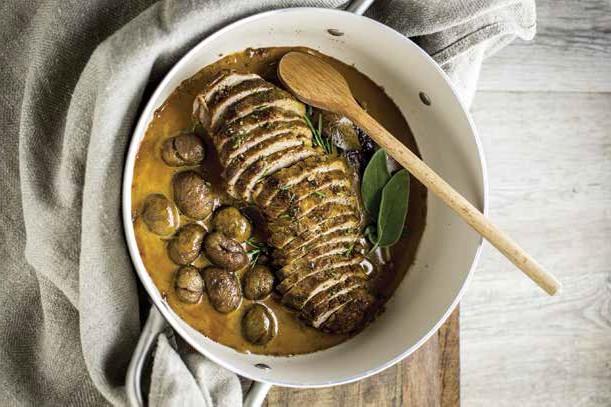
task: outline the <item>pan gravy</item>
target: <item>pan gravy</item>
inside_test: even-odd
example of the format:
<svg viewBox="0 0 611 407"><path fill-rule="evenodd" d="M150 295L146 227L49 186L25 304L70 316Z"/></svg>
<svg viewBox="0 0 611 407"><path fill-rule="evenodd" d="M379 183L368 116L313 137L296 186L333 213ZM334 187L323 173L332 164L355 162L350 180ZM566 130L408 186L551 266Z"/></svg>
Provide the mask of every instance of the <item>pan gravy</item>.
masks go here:
<svg viewBox="0 0 611 407"><path fill-rule="evenodd" d="M132 216L138 247L145 266L162 295L174 311L191 326L209 338L239 351L273 355L287 355L308 353L331 347L347 339L347 335L327 334L306 325L297 319L296 312L282 305L274 294L261 301L273 311L277 319L278 335L264 346L254 345L246 341L241 334L241 319L251 301L244 298L240 307L230 314L222 314L214 310L205 294L198 304L187 304L179 301L174 290L174 273L179 267L171 261L167 253L167 241L149 231L139 215L145 198L151 193L161 193L172 200L171 180L174 174L189 167L169 167L163 161L160 154L162 141L183 131L191 130L194 124L191 113L194 98L215 74L224 69L253 72L280 86L276 73L277 63L284 54L293 50L316 52L305 48L278 47L274 48L252 49L226 56L204 68L181 84L155 113L142 142L136 159L132 189ZM412 263L423 231L426 212L426 189L412 177L408 214L405 226L406 234L391 250L392 262L384 265L377 264L373 282L384 301L390 297ZM418 152L415 141L405 120L397 107L381 88L353 67L331 58L317 53L344 75L358 101L367 109L369 113L413 151ZM221 170L213 145L205 135L206 158L199 168L205 179L211 183L214 189L224 196L221 200L225 203L232 203L222 190ZM203 255L193 264L201 268L209 264ZM193 221L181 216L181 226ZM206 227L206 220L199 223ZM257 230L257 225L255 221L252 226Z"/></svg>

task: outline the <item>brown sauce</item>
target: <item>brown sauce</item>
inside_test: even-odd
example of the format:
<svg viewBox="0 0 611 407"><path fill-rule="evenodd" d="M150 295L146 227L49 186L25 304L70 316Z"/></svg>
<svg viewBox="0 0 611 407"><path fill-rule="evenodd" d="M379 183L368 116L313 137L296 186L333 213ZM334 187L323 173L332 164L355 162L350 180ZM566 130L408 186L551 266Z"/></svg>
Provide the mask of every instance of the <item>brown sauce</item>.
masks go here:
<svg viewBox="0 0 611 407"><path fill-rule="evenodd" d="M273 295L263 301L275 314L278 324L278 335L265 345L253 345L246 341L241 334L241 317L253 301L243 299L239 309L229 314L222 314L214 310L208 301L205 294L198 304L186 304L179 301L174 290L174 275L178 267L169 258L167 252L167 241L150 232L139 215L144 200L149 194L160 193L172 199L171 181L174 174L186 169L167 166L161 158L160 152L163 141L182 131L187 131L194 128L191 113L194 98L214 75L224 69L253 72L278 85L276 74L277 61L288 51L302 48L277 47L245 51L227 56L204 68L191 78L183 82L155 113L139 149L135 165L132 189L132 214L137 242L144 263L154 282L168 303L183 320L209 338L243 352L277 355L303 354L331 347L347 339L346 335L327 334L310 327L298 320L295 312L285 306ZM413 262L416 250L423 232L426 213L426 191L420 183L412 179L405 235L391 250L391 262L385 265L377 265L373 281L381 296L386 299L392 294ZM376 119L413 151L418 151L415 141L405 120L397 107L379 86L352 67L329 57L322 56L347 78L356 98ZM221 171L214 148L208 138L204 137L206 145L206 159L199 169L204 177L221 194L223 203L231 202L224 192L220 176ZM208 262L202 255L194 264L198 267L204 267ZM181 226L192 221L182 216ZM199 222L207 228L207 221ZM374 324L366 329L376 329Z"/></svg>

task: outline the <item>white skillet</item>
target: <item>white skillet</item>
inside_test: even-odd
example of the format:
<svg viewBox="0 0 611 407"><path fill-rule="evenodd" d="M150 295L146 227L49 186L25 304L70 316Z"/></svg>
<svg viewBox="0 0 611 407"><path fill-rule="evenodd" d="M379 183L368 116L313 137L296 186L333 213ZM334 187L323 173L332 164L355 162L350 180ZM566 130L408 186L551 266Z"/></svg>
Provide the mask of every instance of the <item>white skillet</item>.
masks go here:
<svg viewBox="0 0 611 407"><path fill-rule="evenodd" d="M386 369L411 354L434 334L458 304L479 256L483 240L433 195L429 193L426 227L413 265L389 302L384 313L362 333L335 347L310 354L290 357L275 357L240 353L205 337L181 320L162 298L146 269L138 251L131 216L131 187L136 154L154 112L181 82L224 55L240 51L250 47L307 46L354 66L384 88L400 109L411 127L424 160L447 181L482 211L487 207L487 179L482 149L472 121L443 72L429 56L411 41L385 25L354 13L332 9L296 8L266 12L240 20L209 36L184 56L162 81L143 111L132 138L124 170L122 206L126 238L136 272L154 304L129 367L127 378L128 397L132 405L142 405L140 378L142 367L159 333L167 323L193 348L218 364L256 382L244 401L249 405L260 405L271 385L294 387L325 387L357 381ZM371 1L355 1L351 10L361 14ZM430 104L424 104L421 92L427 95ZM330 35L328 28L344 35Z"/></svg>

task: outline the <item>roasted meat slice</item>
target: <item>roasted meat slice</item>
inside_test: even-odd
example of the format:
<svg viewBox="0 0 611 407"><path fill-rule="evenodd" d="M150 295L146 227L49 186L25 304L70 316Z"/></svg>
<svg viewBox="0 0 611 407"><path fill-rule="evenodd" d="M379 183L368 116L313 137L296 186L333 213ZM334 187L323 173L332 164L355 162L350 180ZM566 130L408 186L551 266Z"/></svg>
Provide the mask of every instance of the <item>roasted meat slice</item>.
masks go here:
<svg viewBox="0 0 611 407"><path fill-rule="evenodd" d="M359 279L365 282L366 278L361 266L352 266L348 267L344 267L328 270L322 270L302 280L296 284L282 296L282 303L300 311L307 303L311 299L319 293L323 292L337 284L343 282L349 278L355 279Z"/></svg>
<svg viewBox="0 0 611 407"><path fill-rule="evenodd" d="M346 267L350 267L360 265L364 257L359 253L355 253L347 256L344 252L330 252L312 260L300 259L286 265L277 272L277 275L284 273L283 275L287 275L276 288L282 294L291 289L294 285L311 276L319 272L324 271L330 272L331 270ZM345 250L343 247L341 250Z"/></svg>
<svg viewBox="0 0 611 407"><path fill-rule="evenodd" d="M321 278L333 276L335 278L344 275L349 276L353 271L353 267L362 267L358 264L341 264L336 267L332 265L325 267L315 268L303 267L295 272L293 279L286 278L279 283L275 290L283 296L302 284L303 283L312 278ZM332 286L340 282L339 280L330 286Z"/></svg>
<svg viewBox="0 0 611 407"><path fill-rule="evenodd" d="M314 240L323 239L330 234L338 231L347 230L351 230L358 234L359 230L360 224L360 219L356 216L352 214L348 214L330 219L324 222L321 225L319 230L315 232L307 232L292 240L285 245L281 247L282 251L282 255L290 255L294 252L300 251L302 247L314 242Z"/></svg>
<svg viewBox="0 0 611 407"><path fill-rule="evenodd" d="M295 113L296 115L303 116L305 109L303 105L286 92L277 88L264 91L252 93L248 94L234 103L217 112L214 122L210 114L210 107L206 104L204 96L199 95L194 102L194 110L200 122L209 133L216 133L220 128L245 117L256 110L268 107L275 107Z"/></svg>
<svg viewBox="0 0 611 407"><path fill-rule="evenodd" d="M218 120L225 112L228 108L246 97L253 94L272 90L275 86L259 78L255 78L242 81L230 87L225 87L216 92L214 96L207 102L210 126L215 126Z"/></svg>
<svg viewBox="0 0 611 407"><path fill-rule="evenodd" d="M351 252L355 250L361 253L364 252L364 248L361 244L355 243L355 238L351 236L352 237L343 237L344 240L336 239L336 241L328 243L323 243L318 247L306 252L305 251L294 255L275 259L276 264L283 266L302 260L311 262L333 255L340 255L348 257Z"/></svg>
<svg viewBox="0 0 611 407"><path fill-rule="evenodd" d="M237 133L227 142L222 145L219 150L219 160L224 167L228 167L234 159L245 156L251 149L261 146L263 142L284 138L288 134L292 134L300 138L307 144L311 144L311 136L310 131L303 120L299 119L290 121L278 121L265 123L258 127L253 128L250 132L241 133Z"/></svg>
<svg viewBox="0 0 611 407"><path fill-rule="evenodd" d="M333 203L328 203L309 213L307 217L302 218L298 221L289 214L284 214L280 216L273 222L268 223L268 229L272 233L268 243L274 247L281 248L294 239L303 235L318 233L326 223L337 217L355 214L355 208L348 205Z"/></svg>
<svg viewBox="0 0 611 407"><path fill-rule="evenodd" d="M300 218L296 218L289 213L286 213L278 217L278 221L268 224L269 229L274 233L280 232L289 233L293 233L296 237L309 230L319 229L321 224L326 220L337 216L354 213L355 209L353 202L347 203L345 197L341 196L336 198L331 197L326 201Z"/></svg>
<svg viewBox="0 0 611 407"><path fill-rule="evenodd" d="M366 290L364 284L361 283L349 289L345 290L340 294L335 295L328 301L318 305L309 317L308 321L313 327L318 328L327 321L329 317L353 300L356 293Z"/></svg>
<svg viewBox="0 0 611 407"><path fill-rule="evenodd" d="M277 287L282 293L282 287L290 288L294 284L306 277L322 269L329 269L360 264L363 259L362 255L356 253L351 256L346 256L342 254L335 254L320 258L314 261L298 260L283 267L277 270L276 273L281 282Z"/></svg>
<svg viewBox="0 0 611 407"><path fill-rule="evenodd" d="M234 71L224 70L219 73L205 88L203 92L199 95L205 100L206 104L210 102L216 94L218 92L224 89L232 87L244 81L256 79L261 79L259 75L251 73L238 73Z"/></svg>
<svg viewBox="0 0 611 407"><path fill-rule="evenodd" d="M277 88L275 88L269 91L248 95L236 103L228 107L219 117L217 121L211 124L211 128L214 132L218 129L219 125L241 119L257 109L262 109L269 106L274 106L284 110L293 112L301 116L305 113L305 109L303 105L286 92Z"/></svg>
<svg viewBox="0 0 611 407"><path fill-rule="evenodd" d="M235 86L242 82L259 79L261 78L255 74L242 74L227 70L219 73L194 100L193 111L194 114L205 128L209 128L211 124L211 114L210 105L211 103L218 93L222 93L227 89Z"/></svg>
<svg viewBox="0 0 611 407"><path fill-rule="evenodd" d="M348 229L334 232L322 236L314 240L308 244L300 247L292 251L284 250L278 250L275 254L275 262L279 265L285 265L301 259L312 261L324 256L326 253L333 254L344 254L348 255L355 251L363 250L363 245L358 241L362 238L358 231Z"/></svg>
<svg viewBox="0 0 611 407"><path fill-rule="evenodd" d="M291 111L287 111L274 106L264 106L235 121L222 125L218 131L210 135L212 138L218 151L222 151L225 144L229 142L233 142L239 135L246 134L260 127L270 126L273 123L290 121L288 122L303 121L303 117Z"/></svg>
<svg viewBox="0 0 611 407"><path fill-rule="evenodd" d="M320 291L308 300L301 310L302 317L310 321L321 315L336 304L346 302L341 298L348 298L349 292L355 289L365 287L367 283L365 279L359 275L348 274L348 277L332 284L324 290Z"/></svg>
<svg viewBox="0 0 611 407"><path fill-rule="evenodd" d="M346 163L340 158L317 154L317 155L284 169L269 177L256 188L253 194L255 201L260 207L265 208L269 205L275 195L281 191L299 183L304 180L309 180L314 181L318 174L334 171L340 171L344 172L348 169Z"/></svg>
<svg viewBox="0 0 611 407"><path fill-rule="evenodd" d="M338 334L350 333L359 330L372 316L367 311L371 309L374 302L374 298L365 287L351 291L351 300L339 307L326 318L322 318L314 320L312 325L326 332Z"/></svg>
<svg viewBox="0 0 611 407"><path fill-rule="evenodd" d="M308 157L315 155L316 151L305 143L283 150L277 152L259 160L252 165L244 172L236 186L237 195L243 200L247 202L252 202L252 193L256 183L260 182L267 176Z"/></svg>
<svg viewBox="0 0 611 407"><path fill-rule="evenodd" d="M229 192L233 197L234 195L231 191L237 182L240 176L254 163L279 151L290 149L291 147L302 146L310 140L305 139L300 135L287 132L278 137L267 140L251 148L239 156L232 160L230 164L224 169L223 176L230 190Z"/></svg>
<svg viewBox="0 0 611 407"><path fill-rule="evenodd" d="M322 206L327 205L330 203L335 203L352 207L356 209L358 206L358 202L351 188L336 188L332 186L323 189L312 194L301 200L295 199L289 202L289 204L286 209L278 214L265 213L272 219L285 213L299 221L302 217L306 217L311 212Z"/></svg>
<svg viewBox="0 0 611 407"><path fill-rule="evenodd" d="M302 180L302 181L292 186L281 186L279 190L264 208L265 213L270 217L273 218L278 216L287 209L289 205L299 202L313 195L320 198L325 196L329 192L333 194L347 190L352 191L352 184L350 180L343 171L331 171L325 173L315 174Z"/></svg>

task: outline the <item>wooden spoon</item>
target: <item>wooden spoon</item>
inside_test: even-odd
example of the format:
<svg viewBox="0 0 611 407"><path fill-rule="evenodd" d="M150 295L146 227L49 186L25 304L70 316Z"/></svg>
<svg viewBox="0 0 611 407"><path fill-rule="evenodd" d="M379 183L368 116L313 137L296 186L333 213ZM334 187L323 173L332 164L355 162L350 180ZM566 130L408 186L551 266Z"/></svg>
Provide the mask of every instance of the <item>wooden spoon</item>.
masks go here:
<svg viewBox="0 0 611 407"><path fill-rule="evenodd" d="M365 131L373 140L446 204L537 284L550 295L556 294L560 288L560 283L554 276L544 270L541 265L506 234L488 219L484 215L374 119L360 107L352 95L349 87L342 75L319 57L299 52L289 52L281 59L278 69L279 76L283 83L303 102L318 108L346 116Z"/></svg>

